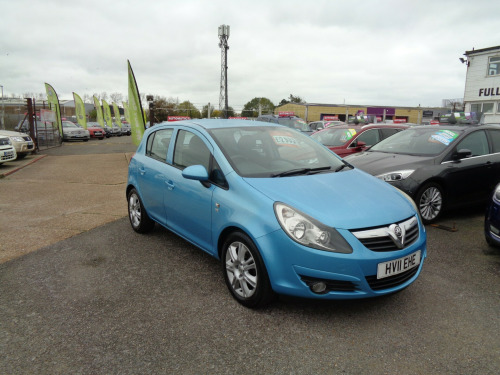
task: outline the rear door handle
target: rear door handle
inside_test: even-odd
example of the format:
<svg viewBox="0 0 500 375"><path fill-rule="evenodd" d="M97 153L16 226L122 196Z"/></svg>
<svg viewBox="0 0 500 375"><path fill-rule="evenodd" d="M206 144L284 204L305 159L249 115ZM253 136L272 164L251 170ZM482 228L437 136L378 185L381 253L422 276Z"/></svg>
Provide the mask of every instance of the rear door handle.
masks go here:
<svg viewBox="0 0 500 375"><path fill-rule="evenodd" d="M141 175L144 175L146 171L144 167L139 167L138 169Z"/></svg>

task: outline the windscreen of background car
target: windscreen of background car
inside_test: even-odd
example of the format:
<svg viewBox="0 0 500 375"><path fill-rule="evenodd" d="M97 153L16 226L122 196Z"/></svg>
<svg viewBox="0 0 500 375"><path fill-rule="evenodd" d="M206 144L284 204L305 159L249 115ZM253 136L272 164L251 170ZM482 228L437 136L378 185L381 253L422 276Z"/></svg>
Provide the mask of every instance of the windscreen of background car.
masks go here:
<svg viewBox="0 0 500 375"><path fill-rule="evenodd" d="M435 129L408 129L398 133L388 138L373 146L369 151L376 151L390 153L429 156L437 155L444 151L448 146L452 145L462 132L460 129Z"/></svg>
<svg viewBox="0 0 500 375"><path fill-rule="evenodd" d="M297 130L306 132L310 131L310 129L308 125L304 120L300 119L279 118L278 119L278 123Z"/></svg>
<svg viewBox="0 0 500 375"><path fill-rule="evenodd" d="M342 146L351 141L351 140L357 133L355 129L349 128L344 128L340 129L336 128L332 128L311 135L311 137L322 144L326 146L334 147L338 147Z"/></svg>
<svg viewBox="0 0 500 375"><path fill-rule="evenodd" d="M333 170L344 164L338 157L308 137L296 131L281 127L243 127L239 128L228 128L211 130L212 135L229 162L240 176L247 177L267 177L294 169L303 168L314 168L329 167Z"/></svg>

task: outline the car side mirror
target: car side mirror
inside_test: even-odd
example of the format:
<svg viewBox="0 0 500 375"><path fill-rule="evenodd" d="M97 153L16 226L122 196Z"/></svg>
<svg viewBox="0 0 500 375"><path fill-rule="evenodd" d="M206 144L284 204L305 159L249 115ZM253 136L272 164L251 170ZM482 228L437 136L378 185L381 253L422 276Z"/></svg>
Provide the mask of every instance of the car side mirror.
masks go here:
<svg viewBox="0 0 500 375"><path fill-rule="evenodd" d="M460 149L453 155L453 159L455 160L459 160L467 158L471 156L472 154L471 150L467 149Z"/></svg>
<svg viewBox="0 0 500 375"><path fill-rule="evenodd" d="M207 171L204 166L200 165L193 165L185 168L182 172L182 176L187 179L201 181L199 182L207 181L209 178Z"/></svg>
<svg viewBox="0 0 500 375"><path fill-rule="evenodd" d="M354 148L360 149L360 150L366 146L366 142L360 141L354 141L352 145L350 145Z"/></svg>

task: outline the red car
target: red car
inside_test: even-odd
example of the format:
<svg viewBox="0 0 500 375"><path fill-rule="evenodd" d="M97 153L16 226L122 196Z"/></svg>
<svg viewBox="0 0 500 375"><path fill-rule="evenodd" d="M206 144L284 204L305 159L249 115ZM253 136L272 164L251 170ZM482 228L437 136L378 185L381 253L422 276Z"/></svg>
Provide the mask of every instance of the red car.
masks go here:
<svg viewBox="0 0 500 375"><path fill-rule="evenodd" d="M372 124L368 125L344 125L327 128L314 133L310 137L324 145L341 157L356 153L363 151L384 139L398 132L408 128L408 125L398 124Z"/></svg>
<svg viewBox="0 0 500 375"><path fill-rule="evenodd" d="M89 131L91 139L92 138L97 138L101 140L106 136L106 132L105 131L98 123L92 122L88 122L87 125L87 130Z"/></svg>

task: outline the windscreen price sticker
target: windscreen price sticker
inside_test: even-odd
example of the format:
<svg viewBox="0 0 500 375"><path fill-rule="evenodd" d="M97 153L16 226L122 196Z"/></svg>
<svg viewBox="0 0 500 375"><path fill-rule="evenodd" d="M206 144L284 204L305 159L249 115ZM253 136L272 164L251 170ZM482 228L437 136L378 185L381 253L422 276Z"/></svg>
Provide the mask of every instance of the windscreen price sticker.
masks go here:
<svg viewBox="0 0 500 375"><path fill-rule="evenodd" d="M396 275L407 271L419 265L421 260L421 250L419 250L414 253L407 255L407 256L390 261L381 263L378 264L377 273L377 279L380 279Z"/></svg>
<svg viewBox="0 0 500 375"><path fill-rule="evenodd" d="M458 137L458 133L451 131L447 130L437 131L434 135L431 136L431 142L436 141L441 143L447 146L452 142Z"/></svg>
<svg viewBox="0 0 500 375"><path fill-rule="evenodd" d="M294 138L289 136L281 135L274 135L273 138L274 141L277 145L282 146L298 146L297 140Z"/></svg>

